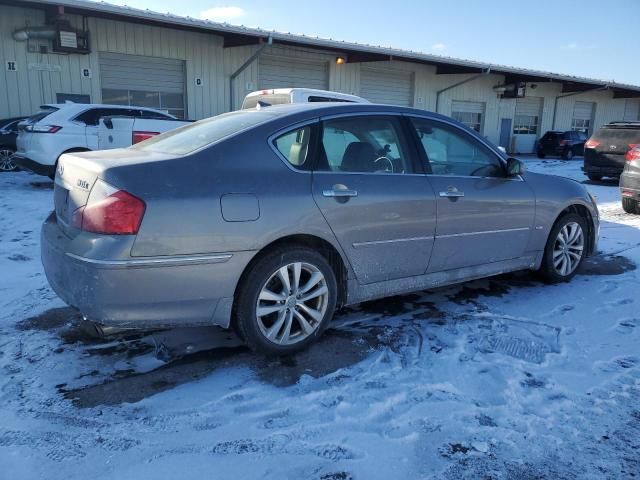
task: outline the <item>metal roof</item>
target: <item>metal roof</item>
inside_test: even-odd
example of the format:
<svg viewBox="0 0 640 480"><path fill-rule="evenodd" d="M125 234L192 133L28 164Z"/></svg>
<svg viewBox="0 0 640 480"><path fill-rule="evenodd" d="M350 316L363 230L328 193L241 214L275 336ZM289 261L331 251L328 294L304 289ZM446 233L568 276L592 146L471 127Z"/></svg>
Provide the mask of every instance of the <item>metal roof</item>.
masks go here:
<svg viewBox="0 0 640 480"><path fill-rule="evenodd" d="M17 0L25 6L44 7L63 6L68 13L98 17L117 18L122 20L165 25L185 29L209 32L223 36L225 40L225 47L256 44L270 37L277 43L288 45L310 47L346 54L348 62L374 61L395 59L436 66L438 74L475 73L484 71L505 76L505 83L532 81L539 82L550 81L562 83L564 92L577 92L595 89L611 89L614 93L614 98L640 97L640 86L620 83L613 81L589 78L455 58L395 48L341 41L328 38L313 37L302 34L294 34L220 23L167 13L163 13L89 0ZM8 3L16 5L15 0Z"/></svg>

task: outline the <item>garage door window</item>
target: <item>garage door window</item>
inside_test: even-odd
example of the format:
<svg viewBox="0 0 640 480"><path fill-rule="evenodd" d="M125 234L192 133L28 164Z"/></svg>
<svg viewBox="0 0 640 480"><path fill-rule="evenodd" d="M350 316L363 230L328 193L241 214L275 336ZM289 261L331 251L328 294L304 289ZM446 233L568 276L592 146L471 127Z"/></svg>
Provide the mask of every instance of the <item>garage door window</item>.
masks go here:
<svg viewBox="0 0 640 480"><path fill-rule="evenodd" d="M467 112L453 111L452 117L456 120L466 125L470 128L478 132L481 132L482 114L480 113Z"/></svg>
<svg viewBox="0 0 640 480"><path fill-rule="evenodd" d="M575 118L572 120L572 124L571 129L574 131L583 132L581 133L586 133L590 130L591 124L591 120L589 119L583 119Z"/></svg>
<svg viewBox="0 0 640 480"><path fill-rule="evenodd" d="M539 118L538 116L522 115L515 115L513 134L537 134L538 128L538 122Z"/></svg>
<svg viewBox="0 0 640 480"><path fill-rule="evenodd" d="M184 94L169 93L154 91L128 90L120 89L102 89L102 102L106 104L135 106L139 106L158 109L166 112L180 119L184 119Z"/></svg>

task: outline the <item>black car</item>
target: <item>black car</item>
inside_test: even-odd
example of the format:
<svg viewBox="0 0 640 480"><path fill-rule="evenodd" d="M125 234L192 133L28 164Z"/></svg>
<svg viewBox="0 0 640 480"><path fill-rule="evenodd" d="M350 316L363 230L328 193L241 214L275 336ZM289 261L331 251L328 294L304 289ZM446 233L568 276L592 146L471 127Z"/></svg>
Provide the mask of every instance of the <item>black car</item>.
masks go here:
<svg viewBox="0 0 640 480"><path fill-rule="evenodd" d="M544 158L548 155L560 156L562 159L571 160L574 155L584 155L584 148L587 137L583 132L575 131L547 131L537 143L536 151L538 158Z"/></svg>
<svg viewBox="0 0 640 480"><path fill-rule="evenodd" d="M25 119L27 117L14 117L0 120L0 171L12 171L17 169L17 165L11 160L11 156L16 152L16 140L18 129L18 123Z"/></svg>
<svg viewBox="0 0 640 480"><path fill-rule="evenodd" d="M613 122L601 127L588 141L585 145L584 165L583 170L590 180L598 181L605 177L619 177L625 167L625 155L636 146L640 144L640 122Z"/></svg>
<svg viewBox="0 0 640 480"><path fill-rule="evenodd" d="M625 155L625 162L624 169L620 177L620 189L622 197L622 207L626 213L640 214L640 145L629 150Z"/></svg>

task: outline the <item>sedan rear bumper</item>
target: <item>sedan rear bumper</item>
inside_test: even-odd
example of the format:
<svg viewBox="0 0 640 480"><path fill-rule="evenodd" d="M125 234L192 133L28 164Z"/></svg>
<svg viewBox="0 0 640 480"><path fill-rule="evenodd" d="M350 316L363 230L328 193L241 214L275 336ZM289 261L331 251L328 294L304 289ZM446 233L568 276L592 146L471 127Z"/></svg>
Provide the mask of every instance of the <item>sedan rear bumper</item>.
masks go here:
<svg viewBox="0 0 640 480"><path fill-rule="evenodd" d="M592 151L594 149L588 149L585 153L583 171L588 174L600 175L604 176L619 177L624 169L625 163L624 155L618 154L609 154Z"/></svg>
<svg viewBox="0 0 640 480"><path fill-rule="evenodd" d="M53 213L44 223L41 234L41 253L44 270L50 285L62 300L79 310L89 320L106 325L133 328L144 328L166 326L220 325L225 328L229 326L235 286L251 255L247 252L232 254L162 257L139 257L115 260L98 259L72 252L74 242L61 231Z"/></svg>
<svg viewBox="0 0 640 480"><path fill-rule="evenodd" d="M625 169L625 171L620 177L619 187L622 195L628 197L640 200L640 175L632 174L628 173Z"/></svg>

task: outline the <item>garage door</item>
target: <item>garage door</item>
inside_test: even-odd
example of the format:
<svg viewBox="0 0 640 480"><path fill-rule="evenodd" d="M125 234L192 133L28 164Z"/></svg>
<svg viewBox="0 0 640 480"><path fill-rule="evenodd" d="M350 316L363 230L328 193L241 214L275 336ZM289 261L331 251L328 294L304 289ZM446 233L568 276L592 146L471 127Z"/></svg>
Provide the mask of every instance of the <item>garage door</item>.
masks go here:
<svg viewBox="0 0 640 480"><path fill-rule="evenodd" d="M102 103L108 104L131 105L157 108L165 111L180 118L185 118L185 66L182 60L100 52L99 57L100 75L102 91Z"/></svg>
<svg viewBox="0 0 640 480"><path fill-rule="evenodd" d="M258 83L259 89L285 88L294 87L305 88L328 89L328 62L317 62L264 55L259 58L259 74Z"/></svg>
<svg viewBox="0 0 640 480"><path fill-rule="evenodd" d="M574 105L574 109L571 128L573 130L582 132L588 135L591 133L591 129L593 125L593 116L595 108L595 104L592 102L586 102L576 101Z"/></svg>
<svg viewBox="0 0 640 480"><path fill-rule="evenodd" d="M454 100L452 103L452 118L464 124L478 132L482 132L483 119L484 115L485 105L483 102L459 101Z"/></svg>
<svg viewBox="0 0 640 480"><path fill-rule="evenodd" d="M412 74L404 72L397 72L382 70L362 68L360 78L360 96L374 103L388 104L404 106L413 106L412 83Z"/></svg>
<svg viewBox="0 0 640 480"><path fill-rule="evenodd" d="M539 127L543 102L543 97L526 97L524 98L518 98L516 101L513 132L516 143L515 148L518 153L533 153L535 148L535 143L539 134Z"/></svg>
<svg viewBox="0 0 640 480"><path fill-rule="evenodd" d="M626 121L636 121L640 120L640 100L626 100L624 113L623 120Z"/></svg>

